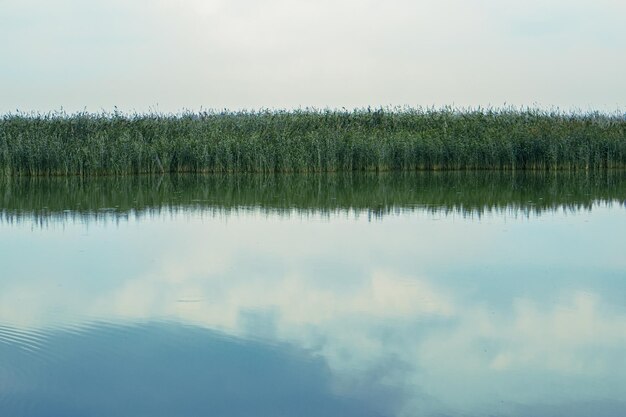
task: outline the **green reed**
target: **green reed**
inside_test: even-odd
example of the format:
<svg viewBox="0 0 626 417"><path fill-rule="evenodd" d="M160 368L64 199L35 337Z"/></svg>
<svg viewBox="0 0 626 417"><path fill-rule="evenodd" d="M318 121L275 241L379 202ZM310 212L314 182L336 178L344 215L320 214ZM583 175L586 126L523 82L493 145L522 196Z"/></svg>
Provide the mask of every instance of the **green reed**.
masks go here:
<svg viewBox="0 0 626 417"><path fill-rule="evenodd" d="M0 118L0 170L5 176L24 175L96 175L177 172L299 172L492 169L507 170L600 169L626 167L626 118L622 115L608 115L596 113L569 113L511 109L497 110L414 109L400 108L350 111L312 110L240 112L207 112L166 115L152 114L11 114Z"/></svg>

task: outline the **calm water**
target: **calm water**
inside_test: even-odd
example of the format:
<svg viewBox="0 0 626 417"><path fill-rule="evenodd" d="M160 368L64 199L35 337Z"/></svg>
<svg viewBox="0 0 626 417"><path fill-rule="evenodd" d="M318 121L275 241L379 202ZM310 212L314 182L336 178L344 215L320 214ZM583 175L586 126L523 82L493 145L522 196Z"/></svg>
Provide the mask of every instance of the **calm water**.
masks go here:
<svg viewBox="0 0 626 417"><path fill-rule="evenodd" d="M290 176L197 176L78 179L23 179L0 183L0 416L122 417L249 416L398 417L415 416L626 416L626 172L599 175L480 173Z"/></svg>

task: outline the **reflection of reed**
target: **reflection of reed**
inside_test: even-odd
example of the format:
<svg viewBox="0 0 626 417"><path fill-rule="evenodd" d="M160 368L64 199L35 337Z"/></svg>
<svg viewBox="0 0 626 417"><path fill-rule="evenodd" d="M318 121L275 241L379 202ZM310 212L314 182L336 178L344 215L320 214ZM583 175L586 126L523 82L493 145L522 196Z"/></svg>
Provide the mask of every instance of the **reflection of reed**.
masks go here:
<svg viewBox="0 0 626 417"><path fill-rule="evenodd" d="M210 213L255 209L282 214L293 213L327 213L337 211L364 211L374 217L404 210L424 210L444 213L479 214L490 211L507 210L524 213L540 213L547 210L564 209L575 210L591 208L594 202L609 203L626 201L626 170L599 172L450 172L373 173L264 175L235 174L225 175L181 175L83 178L77 177L42 178L33 177L4 179L0 184L0 201L3 221L10 221L28 218L43 220L50 218L111 218L122 219L131 214L136 215L167 211L200 211Z"/></svg>

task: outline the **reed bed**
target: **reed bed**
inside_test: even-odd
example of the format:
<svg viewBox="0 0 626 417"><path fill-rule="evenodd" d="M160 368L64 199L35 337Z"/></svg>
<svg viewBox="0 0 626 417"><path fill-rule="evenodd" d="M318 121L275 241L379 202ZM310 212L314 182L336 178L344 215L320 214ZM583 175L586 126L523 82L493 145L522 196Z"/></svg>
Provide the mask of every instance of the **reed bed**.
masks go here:
<svg viewBox="0 0 626 417"><path fill-rule="evenodd" d="M5 176L106 175L176 172L215 173L240 172L300 172L493 169L498 170L580 170L618 168L626 167L626 117L617 114L548 112L537 110L473 110L400 108L388 109L343 111L319 110L187 113L166 115L162 114L81 113L75 114L9 114L0 118L0 173Z"/></svg>

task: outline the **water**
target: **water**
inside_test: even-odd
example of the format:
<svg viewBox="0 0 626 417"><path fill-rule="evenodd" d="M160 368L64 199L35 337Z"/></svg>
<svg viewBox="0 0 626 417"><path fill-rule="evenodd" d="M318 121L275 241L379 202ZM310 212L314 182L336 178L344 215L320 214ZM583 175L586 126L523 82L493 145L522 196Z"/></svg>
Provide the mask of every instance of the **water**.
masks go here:
<svg viewBox="0 0 626 417"><path fill-rule="evenodd" d="M350 416L626 416L626 172L605 174L440 173L296 176L194 176L81 179L73 178L11 180L0 185L0 415L5 416Z"/></svg>

